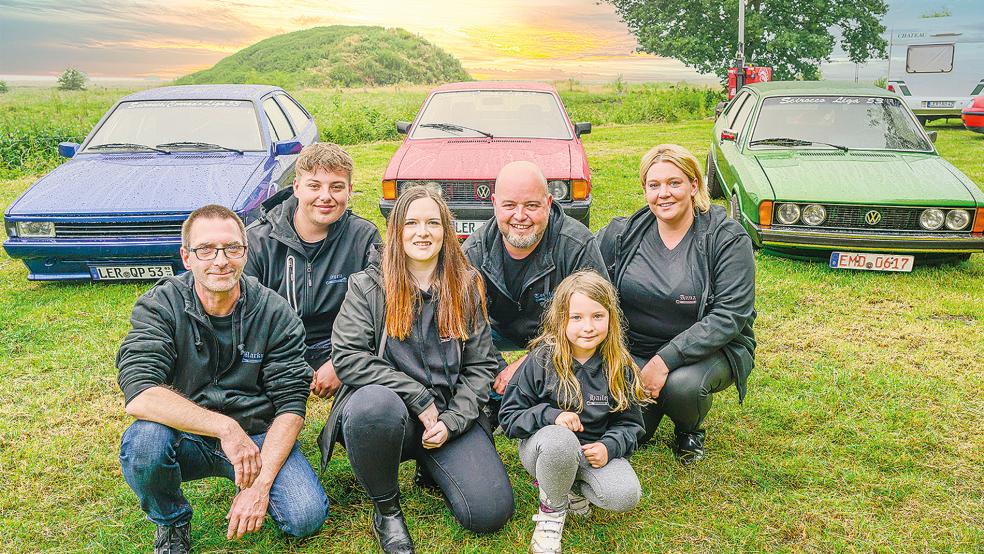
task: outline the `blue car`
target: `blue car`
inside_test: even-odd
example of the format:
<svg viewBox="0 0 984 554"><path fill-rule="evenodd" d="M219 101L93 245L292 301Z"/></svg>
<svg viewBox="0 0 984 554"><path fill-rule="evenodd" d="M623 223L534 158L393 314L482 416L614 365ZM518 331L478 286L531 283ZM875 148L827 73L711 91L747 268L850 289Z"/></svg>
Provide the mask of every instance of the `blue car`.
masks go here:
<svg viewBox="0 0 984 554"><path fill-rule="evenodd" d="M181 225L192 210L212 202L231 208L247 223L259 216L261 203L292 182L294 161L301 148L318 140L319 133L311 115L281 88L261 85L199 85L166 87L144 91L124 97L107 112L82 144L60 143L59 154L71 159L35 183L15 200L4 213L4 225L9 238L3 245L9 256L23 260L29 270L28 280L83 280L104 281L159 278L184 271L179 254Z"/></svg>

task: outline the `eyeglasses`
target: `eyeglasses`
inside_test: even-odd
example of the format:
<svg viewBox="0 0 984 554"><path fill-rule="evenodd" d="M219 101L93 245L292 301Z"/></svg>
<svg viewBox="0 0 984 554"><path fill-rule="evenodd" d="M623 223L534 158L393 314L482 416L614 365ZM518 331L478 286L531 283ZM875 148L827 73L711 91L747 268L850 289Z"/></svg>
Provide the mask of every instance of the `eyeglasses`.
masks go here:
<svg viewBox="0 0 984 554"><path fill-rule="evenodd" d="M204 246L196 248L190 248L189 251L194 253L197 258L202 261L210 261L216 259L219 251L223 251L227 259L237 259L241 258L245 255L247 248L245 245L231 245L224 247L220 247Z"/></svg>

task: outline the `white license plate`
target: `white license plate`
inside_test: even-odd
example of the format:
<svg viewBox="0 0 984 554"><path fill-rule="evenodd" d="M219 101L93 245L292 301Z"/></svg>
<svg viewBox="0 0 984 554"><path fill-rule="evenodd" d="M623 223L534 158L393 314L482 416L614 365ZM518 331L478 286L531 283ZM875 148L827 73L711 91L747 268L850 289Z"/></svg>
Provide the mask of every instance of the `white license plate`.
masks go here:
<svg viewBox="0 0 984 554"><path fill-rule="evenodd" d="M925 103L927 108L953 108L956 102L952 101L926 101Z"/></svg>
<svg viewBox="0 0 984 554"><path fill-rule="evenodd" d="M455 227L456 233L460 236L468 236L478 231L482 227L485 222L484 220L455 220Z"/></svg>
<svg viewBox="0 0 984 554"><path fill-rule="evenodd" d="M911 255L901 255L866 253L838 252L832 252L829 263L830 268L843 269L853 269L873 271L902 272L911 272L915 257Z"/></svg>
<svg viewBox="0 0 984 554"><path fill-rule="evenodd" d="M155 279L173 275L173 268L169 265L143 265L139 266L100 266L91 268L91 275L94 280L130 280Z"/></svg>

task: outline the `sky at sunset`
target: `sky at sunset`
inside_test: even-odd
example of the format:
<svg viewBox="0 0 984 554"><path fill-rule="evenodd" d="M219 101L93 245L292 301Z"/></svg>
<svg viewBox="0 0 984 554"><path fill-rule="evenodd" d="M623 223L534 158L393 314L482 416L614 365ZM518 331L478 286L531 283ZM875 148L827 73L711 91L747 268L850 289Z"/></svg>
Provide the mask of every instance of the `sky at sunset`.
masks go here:
<svg viewBox="0 0 984 554"><path fill-rule="evenodd" d="M576 79L588 81L610 81L621 75L628 81L670 80L713 81L709 76L700 76L677 61L635 52L636 42L611 5L591 0L289 0L230 0L204 2L185 0L78 0L74 2L42 0L0 0L0 75L56 76L68 66L77 67L93 77L129 77L170 79L208 67L237 50L274 35L321 25L343 24L400 27L420 35L458 57L471 76L480 79ZM911 18L937 0L891 0L888 21L893 15ZM854 64L835 63L826 65L823 75L838 78L854 78ZM951 0L942 4L960 9L980 0Z"/></svg>
<svg viewBox="0 0 984 554"><path fill-rule="evenodd" d="M420 35L457 56L474 78L518 78L612 80L620 73L628 80L677 80L701 78L677 61L634 52L637 43L610 5L588 0L433 0L417 2L402 0L375 0L293 1L237 0L219 2L116 0L82 0L75 2L0 0L0 74L57 75L67 66L76 66L92 76L172 78L211 66L225 56L269 36L316 26L338 24L401 27Z"/></svg>

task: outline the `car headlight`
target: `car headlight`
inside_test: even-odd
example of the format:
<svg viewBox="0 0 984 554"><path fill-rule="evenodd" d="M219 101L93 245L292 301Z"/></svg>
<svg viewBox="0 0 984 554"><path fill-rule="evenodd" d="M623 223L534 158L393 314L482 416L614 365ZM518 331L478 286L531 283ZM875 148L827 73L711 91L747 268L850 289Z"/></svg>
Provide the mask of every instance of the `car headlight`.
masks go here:
<svg viewBox="0 0 984 554"><path fill-rule="evenodd" d="M942 210L934 208L923 210L919 218L919 223L921 227L927 230L935 230L940 228L944 223L944 214Z"/></svg>
<svg viewBox="0 0 984 554"><path fill-rule="evenodd" d="M780 223L787 225L791 225L797 222L800 217L800 209L798 205L794 204L785 203L779 205L777 212L777 217Z"/></svg>
<svg viewBox="0 0 984 554"><path fill-rule="evenodd" d="M956 210L952 210L947 213L945 219L945 224L948 229L956 231L964 228L970 223L970 216L969 211L958 209Z"/></svg>
<svg viewBox="0 0 984 554"><path fill-rule="evenodd" d="M547 183L549 192L554 199L561 200L566 199L569 189L567 182L563 180L552 180Z"/></svg>
<svg viewBox="0 0 984 554"><path fill-rule="evenodd" d="M23 237L33 237L37 238L44 237L55 237L55 227L53 222L35 221L27 222L16 222L16 236Z"/></svg>
<svg viewBox="0 0 984 554"><path fill-rule="evenodd" d="M812 226L817 226L823 223L827 215L823 206L815 204L810 204L803 208L802 213L802 219L805 224Z"/></svg>

